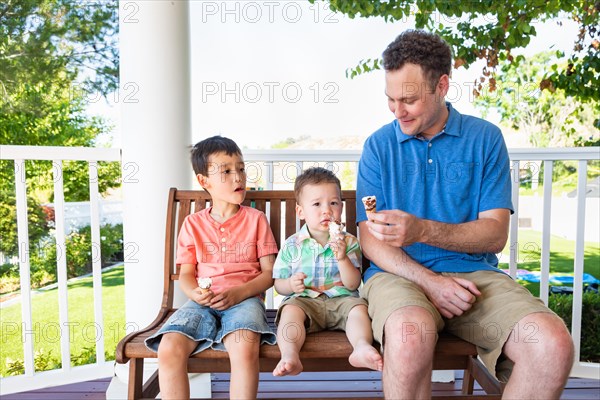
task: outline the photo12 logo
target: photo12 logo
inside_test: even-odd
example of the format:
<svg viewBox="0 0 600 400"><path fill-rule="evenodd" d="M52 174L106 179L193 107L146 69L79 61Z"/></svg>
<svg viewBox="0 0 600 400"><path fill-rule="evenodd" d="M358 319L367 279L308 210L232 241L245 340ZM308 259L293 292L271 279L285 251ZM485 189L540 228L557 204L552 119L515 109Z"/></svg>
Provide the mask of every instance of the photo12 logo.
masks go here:
<svg viewBox="0 0 600 400"><path fill-rule="evenodd" d="M63 335L68 335L68 339L69 343L74 343L75 339L78 335L87 343L96 343L105 338L112 336L111 340L116 341L120 339L128 334L139 330L139 326L133 322L115 322L108 324L103 327L97 323L93 322L79 322L75 321L58 323L50 321L42 323L36 322L30 325L25 323L9 322L2 322L0 325L0 344L4 344L8 343L11 337L18 336L23 340L24 336L29 336L34 343L56 343L60 342Z"/></svg>
<svg viewBox="0 0 600 400"><path fill-rule="evenodd" d="M339 23L337 15L330 10L328 2L321 1L316 1L313 3L306 1L203 1L201 7L202 23L214 22L225 23L247 23L254 24L262 22L274 23L279 22L295 24L304 19L308 19L315 23Z"/></svg>
<svg viewBox="0 0 600 400"><path fill-rule="evenodd" d="M297 82L202 82L202 103L215 102L227 103L232 102L238 103L242 102L251 103L257 103L262 102L273 103L282 101L286 103L298 103L304 98L315 103L321 103L330 104L339 102L338 95L340 89L338 84L334 82L314 82L309 85L304 85Z"/></svg>

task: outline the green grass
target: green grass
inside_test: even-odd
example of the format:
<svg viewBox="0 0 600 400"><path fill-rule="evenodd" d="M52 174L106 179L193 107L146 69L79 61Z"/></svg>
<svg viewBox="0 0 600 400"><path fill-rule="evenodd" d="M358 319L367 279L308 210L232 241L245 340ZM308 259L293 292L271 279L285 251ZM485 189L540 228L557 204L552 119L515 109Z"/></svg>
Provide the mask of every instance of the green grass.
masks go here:
<svg viewBox="0 0 600 400"><path fill-rule="evenodd" d="M578 179L577 168L578 170L578 161L555 161L552 182L552 196L561 196L577 189ZM529 169L529 173L539 172L535 179L539 179L539 186L535 190L531 188L530 177L521 182L519 189L519 196L543 195L543 180L544 172L542 167L540 171L537 171L538 168L535 163L526 162L525 164L521 164L523 168ZM591 160L587 162L587 181L593 180L600 175L600 163L596 160Z"/></svg>
<svg viewBox="0 0 600 400"><path fill-rule="evenodd" d="M541 232L527 229L519 230L518 241L518 264L517 268L532 271L540 271L541 265L541 252L542 236ZM574 269L574 263L575 241L569 240L556 236L551 236L550 245L550 273L567 273L572 274ZM599 279L600 279L600 248L598 242L585 242L584 249L584 272L590 274ZM500 268L508 269L508 261L510 258L510 244L507 244L500 257ZM535 295L538 297L540 292L539 283L519 281Z"/></svg>
<svg viewBox="0 0 600 400"><path fill-rule="evenodd" d="M124 267L120 266L102 273L102 294L104 326L100 327L94 323L94 300L91 276L69 282L68 287L68 305L71 357L95 353L95 346L100 337L100 332L104 332L104 346L107 359L114 359L116 344L125 334L124 277ZM60 363L60 348L58 288L42 291L32 297L32 313L34 352L48 353ZM0 341L0 376L6 376L7 358L15 360L24 358L21 328L21 302L0 309L1 336Z"/></svg>

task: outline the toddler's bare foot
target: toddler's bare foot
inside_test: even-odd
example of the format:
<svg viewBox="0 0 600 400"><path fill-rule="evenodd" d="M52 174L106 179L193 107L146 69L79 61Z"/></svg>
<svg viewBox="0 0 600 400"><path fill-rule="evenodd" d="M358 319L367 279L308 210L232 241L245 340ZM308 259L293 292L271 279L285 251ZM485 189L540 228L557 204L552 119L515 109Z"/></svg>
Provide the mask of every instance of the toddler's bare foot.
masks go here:
<svg viewBox="0 0 600 400"><path fill-rule="evenodd" d="M293 359L284 359L282 358L274 370L273 373L274 376L299 375L298 374L303 371L303 367L301 362L300 362L299 358Z"/></svg>
<svg viewBox="0 0 600 400"><path fill-rule="evenodd" d="M370 345L365 344L356 347L350 356L349 361L352 366L359 368L367 368L378 371L383 371L383 359L381 355L375 348Z"/></svg>

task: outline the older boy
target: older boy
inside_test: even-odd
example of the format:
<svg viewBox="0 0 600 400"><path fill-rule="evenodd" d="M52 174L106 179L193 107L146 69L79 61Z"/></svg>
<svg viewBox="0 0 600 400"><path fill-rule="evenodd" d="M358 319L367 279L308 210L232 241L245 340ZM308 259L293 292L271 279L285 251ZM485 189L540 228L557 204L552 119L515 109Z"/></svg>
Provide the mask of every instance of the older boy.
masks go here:
<svg viewBox="0 0 600 400"><path fill-rule="evenodd" d="M242 399L255 398L257 394L259 370L258 356L261 343L275 344L275 337L267 323L262 295L273 283L272 274L273 256L277 251L274 238L265 215L260 211L240 205L245 198L246 176L241 150L231 139L215 136L196 143L191 152L192 162L199 184L211 194L211 207L189 216L185 219L178 237L177 263L180 267L180 286L189 299L164 325L156 334L146 340L147 347L158 352L159 376L162 399L179 399L190 398L187 371L188 356L209 348L229 352L231 367L230 397ZM200 288L197 281L208 277L213 281L209 290Z"/></svg>

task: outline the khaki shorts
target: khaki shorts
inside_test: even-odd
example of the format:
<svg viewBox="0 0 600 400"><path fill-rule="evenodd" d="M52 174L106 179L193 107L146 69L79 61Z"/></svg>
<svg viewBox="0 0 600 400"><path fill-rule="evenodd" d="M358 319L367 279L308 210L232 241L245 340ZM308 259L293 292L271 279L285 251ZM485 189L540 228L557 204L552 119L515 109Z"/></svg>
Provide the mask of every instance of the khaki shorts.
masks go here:
<svg viewBox="0 0 600 400"><path fill-rule="evenodd" d="M460 316L449 319L443 318L424 293L417 285L401 277L384 272L376 274L367 281L361 292L362 296L367 299L369 315L371 317L374 337L379 343L383 343L385 321L394 311L407 306L418 306L430 311L438 331L443 329L477 346L478 354L490 372L502 380L506 380L512 367L511 361L501 358L502 349L514 327L526 315L537 312L553 313L540 299L532 296L530 292L506 274L492 271L478 271L470 273L442 273L442 275L459 277L474 282L481 293L469 311Z"/></svg>
<svg viewBox="0 0 600 400"><path fill-rule="evenodd" d="M322 294L316 298L300 297L290 297L285 299L281 304L277 312L276 323L278 324L280 319L281 313L286 305L294 305L302 309L307 317L305 321L305 327L308 333L326 330L345 330L346 322L350 311L356 306L362 305L366 306L367 302L363 298L348 296L329 297L326 295Z"/></svg>

